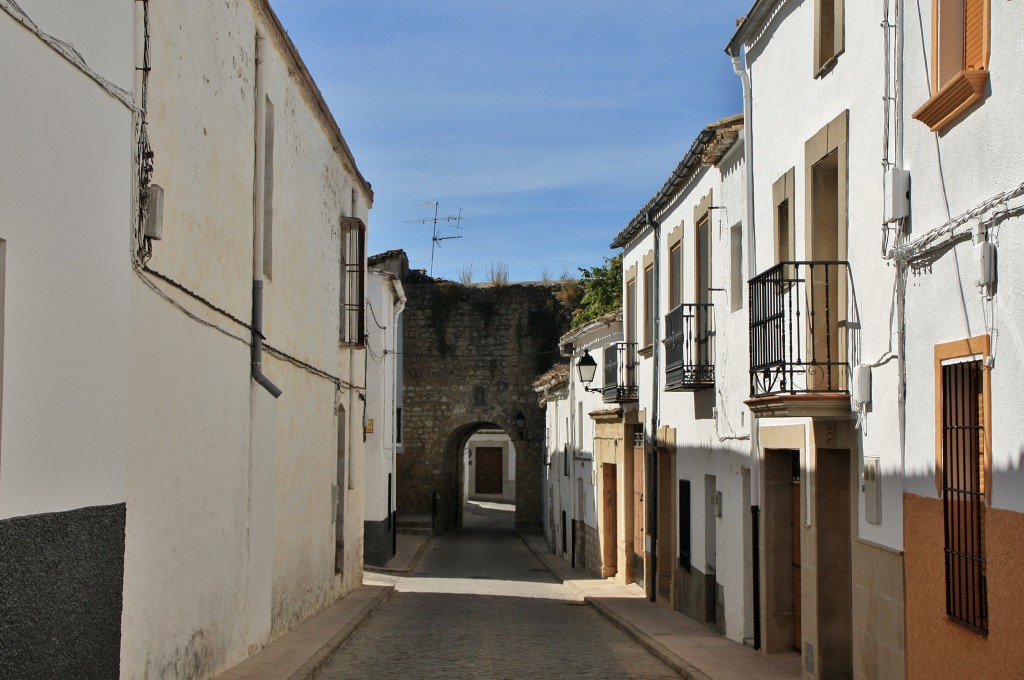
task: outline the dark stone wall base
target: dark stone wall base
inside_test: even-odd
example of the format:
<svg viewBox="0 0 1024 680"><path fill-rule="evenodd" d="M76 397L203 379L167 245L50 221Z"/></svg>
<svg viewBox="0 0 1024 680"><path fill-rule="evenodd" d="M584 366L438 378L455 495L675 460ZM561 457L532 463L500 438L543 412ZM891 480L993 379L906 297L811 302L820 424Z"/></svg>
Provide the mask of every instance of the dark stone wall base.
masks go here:
<svg viewBox="0 0 1024 680"><path fill-rule="evenodd" d="M0 521L0 611L3 621L0 627L0 678L17 678L21 680L85 679L96 680L119 677L122 600L124 569L126 505L122 504L85 508L64 512L18 517Z"/></svg>
<svg viewBox="0 0 1024 680"><path fill-rule="evenodd" d="M715 573L705 574L692 566L689 570L677 567L677 601L674 608L694 620L704 623L720 634L725 634L724 604L724 588L717 582Z"/></svg>
<svg viewBox="0 0 1024 680"><path fill-rule="evenodd" d="M364 564L372 566L384 567L394 555L392 550L393 542L393 531L391 523L387 519L379 521L364 521Z"/></svg>

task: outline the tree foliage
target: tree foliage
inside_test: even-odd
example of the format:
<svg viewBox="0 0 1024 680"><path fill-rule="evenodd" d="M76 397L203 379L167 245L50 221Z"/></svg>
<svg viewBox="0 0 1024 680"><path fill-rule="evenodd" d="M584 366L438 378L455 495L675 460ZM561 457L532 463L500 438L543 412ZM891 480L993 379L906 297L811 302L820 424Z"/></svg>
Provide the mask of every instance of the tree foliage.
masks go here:
<svg viewBox="0 0 1024 680"><path fill-rule="evenodd" d="M583 292L578 309L574 313L571 324L574 328L608 313L621 308L622 288L622 258L621 254L611 258L604 258L604 265L586 269L580 268Z"/></svg>

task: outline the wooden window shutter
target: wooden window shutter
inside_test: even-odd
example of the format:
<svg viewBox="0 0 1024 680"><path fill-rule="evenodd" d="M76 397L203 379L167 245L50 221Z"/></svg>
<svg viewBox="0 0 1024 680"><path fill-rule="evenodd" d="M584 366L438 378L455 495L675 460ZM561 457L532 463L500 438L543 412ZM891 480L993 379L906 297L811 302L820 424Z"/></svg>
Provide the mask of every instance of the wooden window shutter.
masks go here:
<svg viewBox="0 0 1024 680"><path fill-rule="evenodd" d="M985 10L986 0L964 0L964 70L979 70L986 68L985 50L986 14Z"/></svg>
<svg viewBox="0 0 1024 680"><path fill-rule="evenodd" d="M679 510L679 563L682 568L689 571L691 567L691 495L690 480L679 480L679 492L678 496Z"/></svg>
<svg viewBox="0 0 1024 680"><path fill-rule="evenodd" d="M833 45L834 47L833 56L838 55L844 50L845 42L844 43L845 25L844 19L845 11L845 0L833 0L834 21L833 26Z"/></svg>

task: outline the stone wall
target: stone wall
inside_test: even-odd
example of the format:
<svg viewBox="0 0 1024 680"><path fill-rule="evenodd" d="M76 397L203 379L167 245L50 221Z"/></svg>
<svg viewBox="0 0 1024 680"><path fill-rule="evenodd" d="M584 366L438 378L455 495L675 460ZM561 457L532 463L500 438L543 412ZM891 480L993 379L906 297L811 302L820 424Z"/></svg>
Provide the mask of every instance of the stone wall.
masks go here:
<svg viewBox="0 0 1024 680"><path fill-rule="evenodd" d="M521 531L541 531L541 498L545 418L531 383L555 363L559 355L557 341L568 328L568 314L559 300L559 284L513 284L498 286L480 286L412 279L403 282L408 300L404 315L403 452L398 455L397 505L400 513L431 513L433 492L438 494L436 530L443 531L460 527L463 483L462 451L467 439L480 428L497 426L510 436L516 449L516 528ZM515 416L521 411L527 421L521 432L515 425Z"/></svg>
<svg viewBox="0 0 1024 680"><path fill-rule="evenodd" d="M30 680L48 680L52 678L118 678L120 670L121 620L125 538L125 507L124 503L0 520L0 610L3 620L0 630L0 677Z"/></svg>

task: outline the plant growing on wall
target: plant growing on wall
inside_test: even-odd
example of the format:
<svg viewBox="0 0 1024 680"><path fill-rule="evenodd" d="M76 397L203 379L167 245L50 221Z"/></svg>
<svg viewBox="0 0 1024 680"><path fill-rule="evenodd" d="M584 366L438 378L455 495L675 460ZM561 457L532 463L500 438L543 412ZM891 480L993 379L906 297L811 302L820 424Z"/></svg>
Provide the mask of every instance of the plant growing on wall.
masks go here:
<svg viewBox="0 0 1024 680"><path fill-rule="evenodd" d="M580 268L583 293L578 307L573 315L571 326L575 328L600 316L621 308L622 284L622 255L611 258L604 258L605 265L588 268Z"/></svg>

